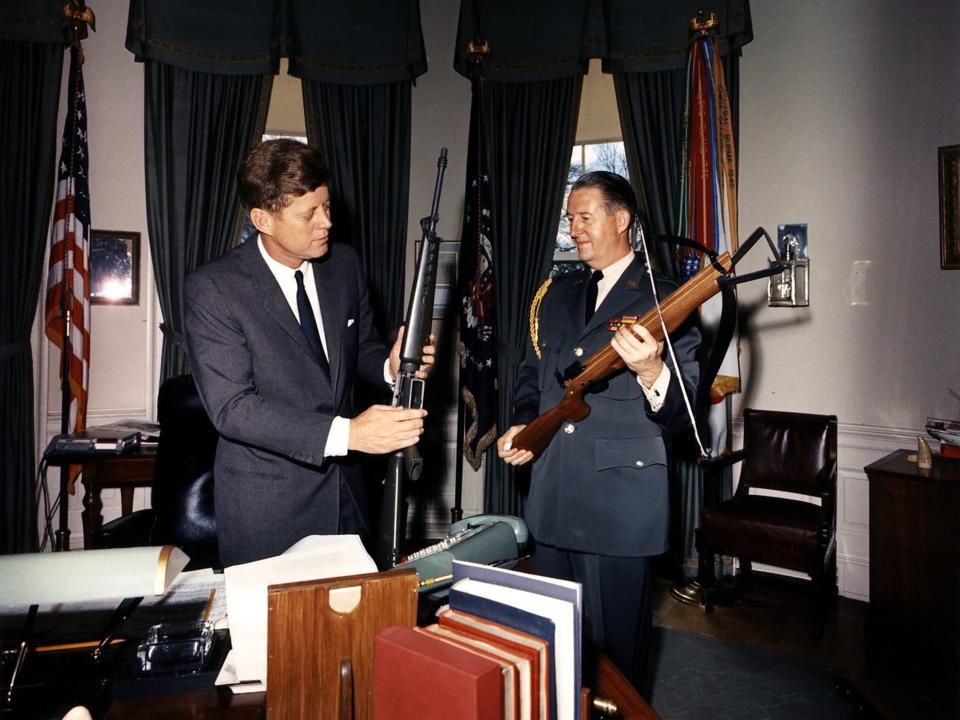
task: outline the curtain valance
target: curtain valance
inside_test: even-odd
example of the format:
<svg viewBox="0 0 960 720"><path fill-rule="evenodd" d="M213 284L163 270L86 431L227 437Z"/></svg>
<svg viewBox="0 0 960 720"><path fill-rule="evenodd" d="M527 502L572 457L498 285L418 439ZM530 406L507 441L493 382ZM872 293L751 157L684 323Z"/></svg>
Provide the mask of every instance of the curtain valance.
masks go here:
<svg viewBox="0 0 960 720"><path fill-rule="evenodd" d="M318 3L314 0L235 0L227 4L219 0L131 0L126 46L140 60L151 60L193 71L228 75L277 73L280 57L288 57L291 74L305 79L344 84L374 84L415 78L427 70L418 0L379 1L375 0L355 0L349 3Z"/></svg>
<svg viewBox="0 0 960 720"><path fill-rule="evenodd" d="M630 73L669 70L685 67L689 53L689 20L700 11L717 14L719 25L715 32L720 44L721 55L725 55L729 49L738 49L752 40L753 36L749 10L749 0L613 0L604 0L604 26L606 30L606 52L603 65L604 72L617 73Z"/></svg>
<svg viewBox="0 0 960 720"><path fill-rule="evenodd" d="M62 15L63 0L4 0L0 6L0 39L18 42L27 42L45 44L64 44L69 37L69 29ZM81 40L86 37L86 27L82 28Z"/></svg>
<svg viewBox="0 0 960 720"><path fill-rule="evenodd" d="M681 68L685 66L689 49L688 22L700 10L718 15L721 53L740 47L753 39L748 0L525 0L461 0L455 63L456 70L467 77L473 70L467 44L477 38L490 44L478 69L485 79L515 82L544 81L584 72L589 58L603 58L605 72L630 73Z"/></svg>

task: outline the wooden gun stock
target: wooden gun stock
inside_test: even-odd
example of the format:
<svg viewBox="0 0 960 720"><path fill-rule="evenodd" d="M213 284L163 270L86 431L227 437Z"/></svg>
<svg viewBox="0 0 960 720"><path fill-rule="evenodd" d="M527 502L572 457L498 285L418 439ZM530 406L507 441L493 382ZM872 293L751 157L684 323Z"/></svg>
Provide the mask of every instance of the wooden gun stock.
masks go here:
<svg viewBox="0 0 960 720"><path fill-rule="evenodd" d="M581 421L589 415L590 409L583 396L591 386L621 370L626 365L610 343L583 362L583 369L574 377L564 383L565 393L563 399L558 404L535 419L513 438L512 448L531 451L536 459L542 453L563 423ZM660 306L667 332L671 332L681 325L692 312L719 291L718 279L725 274L712 265L708 265L686 283L668 296ZM656 307L653 307L641 317L625 316L619 321L623 324L641 323L659 342L665 338ZM723 253L716 262L727 272L732 269L733 264L729 253Z"/></svg>

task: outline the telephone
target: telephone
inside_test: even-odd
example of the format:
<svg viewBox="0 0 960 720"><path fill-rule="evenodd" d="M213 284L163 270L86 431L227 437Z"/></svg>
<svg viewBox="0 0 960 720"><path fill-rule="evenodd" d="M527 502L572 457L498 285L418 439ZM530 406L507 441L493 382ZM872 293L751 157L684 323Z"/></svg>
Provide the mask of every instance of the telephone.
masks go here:
<svg viewBox="0 0 960 720"><path fill-rule="evenodd" d="M516 561L528 542L528 532L524 521L519 517L499 515L477 515L457 522L451 525L446 538L435 544L404 557L397 567L414 567L420 576L420 592L430 592L442 590L452 583L452 563L454 559L471 561L479 563L500 565Z"/></svg>
<svg viewBox="0 0 960 720"><path fill-rule="evenodd" d="M451 536L462 530L479 526L485 524L496 522L504 522L509 524L515 533L517 544L522 550L527 545L529 537L528 529L523 519L517 516L489 514L482 514L462 519L452 524L447 534Z"/></svg>

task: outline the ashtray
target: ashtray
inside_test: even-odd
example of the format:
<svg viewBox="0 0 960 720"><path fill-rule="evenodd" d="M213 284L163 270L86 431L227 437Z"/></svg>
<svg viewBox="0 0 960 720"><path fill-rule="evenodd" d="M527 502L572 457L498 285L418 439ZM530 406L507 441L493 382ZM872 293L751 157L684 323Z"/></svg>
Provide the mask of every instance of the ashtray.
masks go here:
<svg viewBox="0 0 960 720"><path fill-rule="evenodd" d="M196 672L205 667L213 643L214 631L212 622L207 620L192 622L164 623L151 626L137 650L137 672L142 675L160 673L175 673L180 674Z"/></svg>

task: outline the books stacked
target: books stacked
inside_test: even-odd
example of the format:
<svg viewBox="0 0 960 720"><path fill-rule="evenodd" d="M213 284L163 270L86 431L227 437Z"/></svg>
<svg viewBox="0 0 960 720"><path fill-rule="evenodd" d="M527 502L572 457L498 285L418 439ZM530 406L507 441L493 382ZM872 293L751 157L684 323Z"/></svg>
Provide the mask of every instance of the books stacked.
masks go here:
<svg viewBox="0 0 960 720"><path fill-rule="evenodd" d="M403 720L409 718L503 718L507 720L580 720L582 601L580 584L466 562L453 561L454 583L449 594L450 606L438 614L438 623L422 628L389 627L377 637L374 664L376 717L380 720Z"/></svg>

